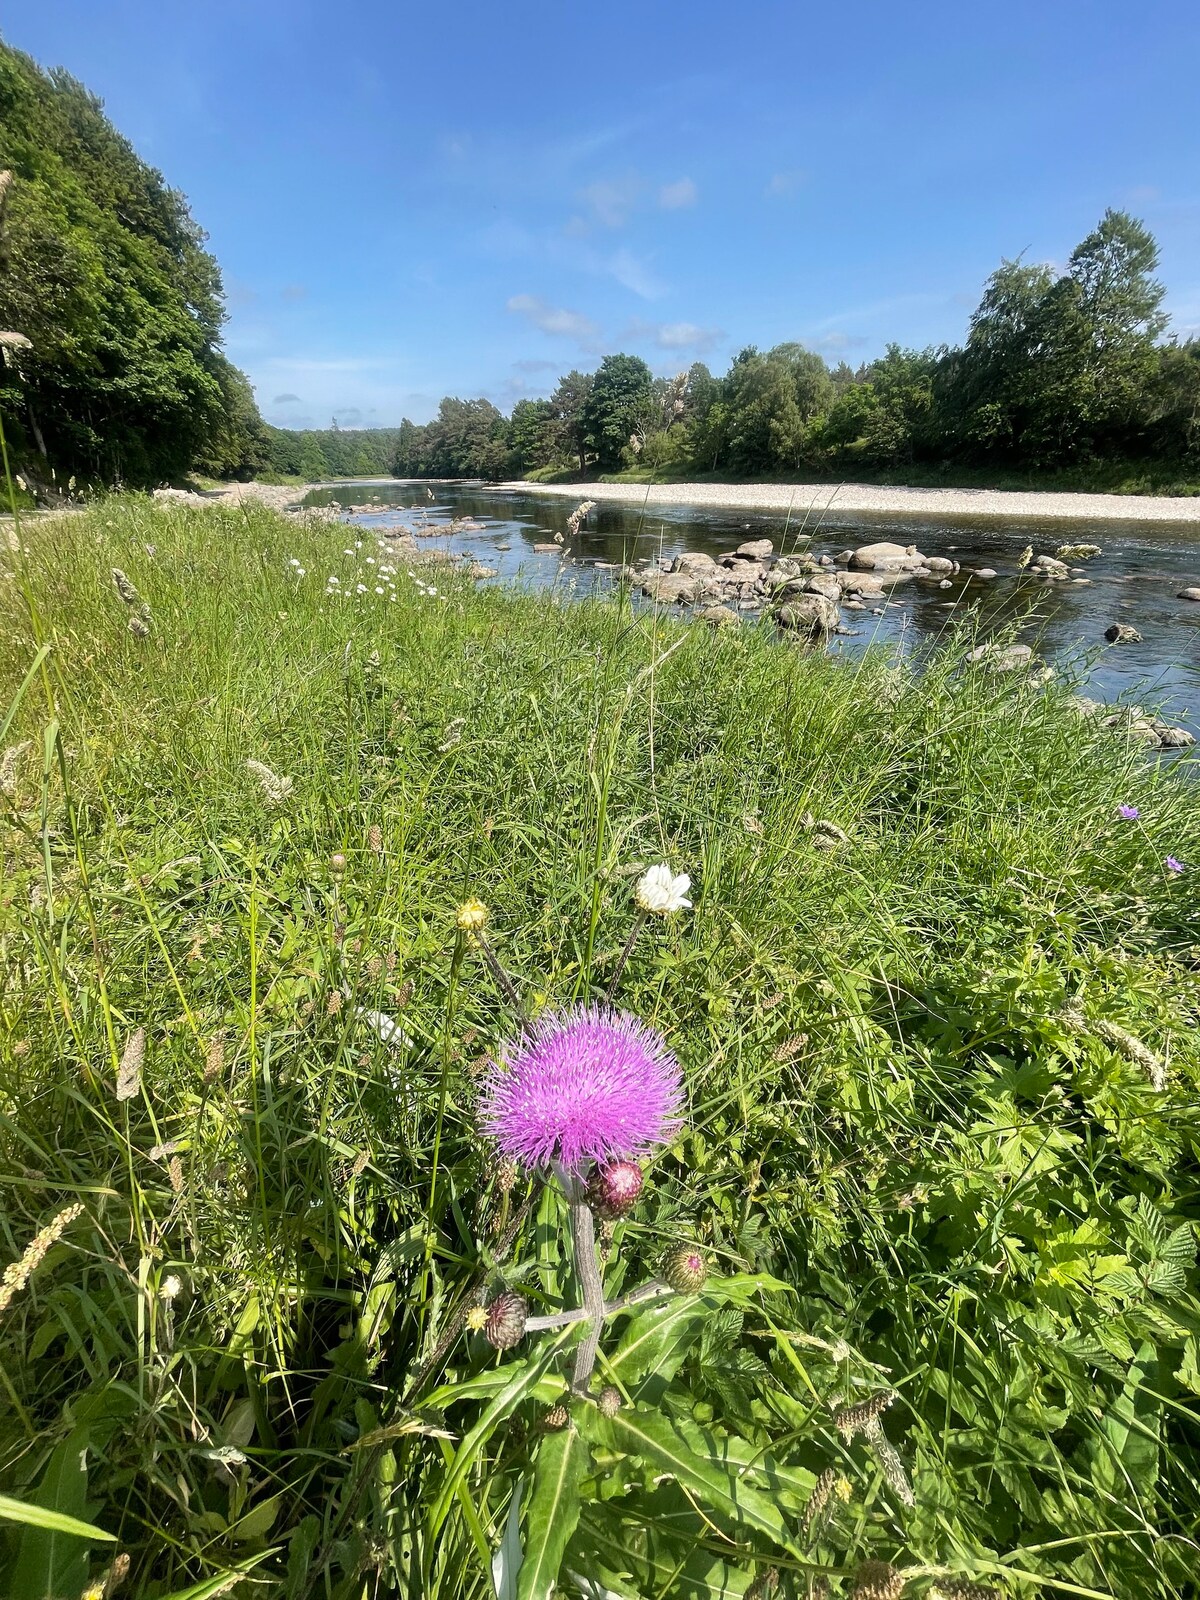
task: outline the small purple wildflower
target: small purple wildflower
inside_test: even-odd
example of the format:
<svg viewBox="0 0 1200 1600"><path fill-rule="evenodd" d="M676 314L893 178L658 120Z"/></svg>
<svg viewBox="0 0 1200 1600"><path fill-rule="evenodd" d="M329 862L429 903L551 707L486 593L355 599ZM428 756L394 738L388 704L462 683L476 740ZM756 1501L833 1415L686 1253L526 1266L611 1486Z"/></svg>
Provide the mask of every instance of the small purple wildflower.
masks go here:
<svg viewBox="0 0 1200 1600"><path fill-rule="evenodd" d="M1118 806L1118 814L1124 820L1128 821L1137 820L1140 815L1139 809L1135 806L1124 804Z"/></svg>
<svg viewBox="0 0 1200 1600"><path fill-rule="evenodd" d="M1182 873L1185 869L1184 864L1172 856L1168 856L1165 861L1165 865L1168 872L1175 874Z"/></svg>
<svg viewBox="0 0 1200 1600"><path fill-rule="evenodd" d="M485 1087L481 1121L504 1153L535 1169L556 1162L575 1172L585 1163L628 1160L672 1136L679 1125L683 1094L680 1067L660 1035L635 1017L604 1006L581 1006L543 1017L503 1053L508 1069L496 1069Z"/></svg>

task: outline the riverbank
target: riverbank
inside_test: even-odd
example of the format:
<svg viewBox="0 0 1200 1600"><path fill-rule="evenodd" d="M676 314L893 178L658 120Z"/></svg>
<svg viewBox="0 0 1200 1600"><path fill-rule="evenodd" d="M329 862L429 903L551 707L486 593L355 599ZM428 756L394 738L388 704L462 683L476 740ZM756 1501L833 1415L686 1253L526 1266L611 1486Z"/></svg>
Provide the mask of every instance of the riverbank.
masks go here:
<svg viewBox="0 0 1200 1600"><path fill-rule="evenodd" d="M777 512L796 520L813 520L832 513L915 520L931 517L1054 523L1088 521L1193 524L1200 533L1200 498L1030 491L929 488L857 484L821 485L682 483L645 485L596 482L551 484L520 480L497 485L500 490L578 500L617 501L654 508L680 506Z"/></svg>
<svg viewBox="0 0 1200 1600"><path fill-rule="evenodd" d="M687 1079L686 1125L655 1160L603 1267L613 1292L652 1275L666 1245L695 1240L713 1273L674 1346L641 1311L667 1402L645 1400L630 1375L631 1321L606 1325L602 1349L629 1393L619 1413L641 1426L690 1430L702 1404L739 1454L725 1504L741 1504L744 1460L775 1450L791 1527L824 1472L844 1474L833 1528L806 1556L831 1577L912 1548L913 1506L935 1505L954 1537L920 1552L980 1580L1013 1569L1075 1593L1181 1594L1200 1505L1190 1461L1198 1303L1190 1270L1200 1074L1195 964L1200 816L1187 775L1077 712L1065 685L973 667L967 641L913 664L880 651L850 664L779 640L767 625L710 631L610 595L576 603L409 566L386 524L345 529L268 509L253 492L216 507L117 497L54 522L0 564L0 706L14 709L0 765L1 940L8 974L0 1002L0 1267L25 1259L0 1320L0 1493L44 1507L73 1472L71 1512L101 1526L131 1562L130 1595L220 1588L251 1562L268 1592L359 1592L363 1551L444 1508L438 1548L472 1588L408 1584L398 1556L393 1592L482 1593L518 1485L538 1483L549 1407L571 1400L549 1333L498 1357L467 1315L509 1283L552 1317L568 1290L526 1266L565 1229L562 1198L498 1167L476 1121L480 1077L522 1024L493 962L531 1013L605 995L662 1030ZM594 1538L616 1549L626 1509L661 1514L639 1466L615 1506L595 1495L566 1561L590 1574ZM637 875L663 860L692 880L678 913L645 919L624 965ZM1135 1381L1139 1433L1161 1447L1138 1467L1145 1522L1119 1519L1127 1482L1109 1466ZM843 1428L848 1388L886 1413L889 1480ZM723 1560L728 1538L697 1519L645 1593L660 1593L692 1550ZM0 1527L0 1569L32 1570L39 1530ZM1012 1494L1035 1458L1082 1492ZM485 950L456 925L456 908L475 895L490 909ZM109 1559L80 1541L80 1594ZM759 1567L786 1556L767 1523L752 1554ZM1012 1406L1054 1382L1052 1416Z"/></svg>

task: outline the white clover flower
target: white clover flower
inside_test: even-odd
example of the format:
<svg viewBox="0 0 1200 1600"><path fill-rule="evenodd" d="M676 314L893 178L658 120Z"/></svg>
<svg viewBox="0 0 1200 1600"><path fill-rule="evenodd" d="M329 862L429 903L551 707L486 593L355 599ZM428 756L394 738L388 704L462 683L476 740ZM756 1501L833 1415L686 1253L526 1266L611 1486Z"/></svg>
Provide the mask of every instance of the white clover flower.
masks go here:
<svg viewBox="0 0 1200 1600"><path fill-rule="evenodd" d="M374 592L378 595L383 595L385 591L382 586L375 586Z"/></svg>
<svg viewBox="0 0 1200 1600"><path fill-rule="evenodd" d="M642 910L661 915L667 915L691 906L691 902L685 897L692 881L687 874L674 875L668 863L660 863L650 868L639 881L635 890L635 901Z"/></svg>
<svg viewBox="0 0 1200 1600"><path fill-rule="evenodd" d="M294 557L290 557L288 564L293 567L300 567L300 561Z"/></svg>
<svg viewBox="0 0 1200 1600"><path fill-rule="evenodd" d="M343 550L343 554L347 555L352 557L354 553L353 549L349 547L345 547Z"/></svg>
<svg viewBox="0 0 1200 1600"><path fill-rule="evenodd" d="M359 583L356 586L356 593L362 594L367 592L366 585Z"/></svg>
<svg viewBox="0 0 1200 1600"><path fill-rule="evenodd" d="M375 558L368 556L365 558L366 564L372 565L376 564Z"/></svg>
<svg viewBox="0 0 1200 1600"><path fill-rule="evenodd" d="M339 586L340 579L335 575L330 575L327 581L330 586Z"/></svg>
<svg viewBox="0 0 1200 1600"><path fill-rule="evenodd" d="M173 1301L180 1294L182 1287L181 1280L177 1275L171 1274L162 1283L160 1289L161 1296L164 1300Z"/></svg>
<svg viewBox="0 0 1200 1600"><path fill-rule="evenodd" d="M436 597L439 591L432 585L428 587L426 592L430 595Z"/></svg>
<svg viewBox="0 0 1200 1600"><path fill-rule="evenodd" d="M302 578L306 576L306 569L298 565L295 570L296 575L298 578Z"/></svg>

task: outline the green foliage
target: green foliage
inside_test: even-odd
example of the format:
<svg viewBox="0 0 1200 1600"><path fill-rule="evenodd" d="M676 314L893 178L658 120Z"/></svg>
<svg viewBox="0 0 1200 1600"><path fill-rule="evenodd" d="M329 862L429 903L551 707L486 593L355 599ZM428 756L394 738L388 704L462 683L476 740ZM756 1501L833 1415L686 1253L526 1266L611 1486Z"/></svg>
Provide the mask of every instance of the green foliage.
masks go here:
<svg viewBox="0 0 1200 1600"><path fill-rule="evenodd" d="M264 427L264 448L269 470L286 477L300 477L309 483L340 478L389 476L395 468L397 452L402 449L406 429L412 430L412 423L406 423L400 428L299 430Z"/></svg>
<svg viewBox="0 0 1200 1600"><path fill-rule="evenodd" d="M619 354L605 357L593 378L580 420L583 436L600 470L610 470L619 465L634 435L652 412L652 377L649 367L640 358Z"/></svg>
<svg viewBox="0 0 1200 1600"><path fill-rule="evenodd" d="M486 1597L502 1542L570 1594L739 1596L774 1568L786 1598L823 1574L842 1595L859 1560L893 1561L918 1598L951 1573L1003 1591L1190 1597L1200 1505L1200 1280L1196 1271L1200 918L1189 875L1167 876L1162 858L1200 859L1193 767L1158 765L1071 714L1064 693L979 673L954 648L913 668L874 654L852 668L746 627L731 638L601 600L571 607L438 575L435 596L397 575L397 601L326 597L328 570L352 592L359 557L332 557L329 526L256 509L163 507L129 499L36 526L0 586L0 707L15 709L1 744L22 745L0 815L0 1254L6 1267L69 1200L86 1207L0 1315L0 1494L92 1522L118 1542L61 1546L94 1583L117 1549L132 1556L131 1597L215 1593L241 1571L280 1595ZM603 1270L611 1297L647 1280L670 1245L695 1238L715 1265L704 1294L627 1308L605 1327L597 1379L622 1395L615 1417L572 1398L565 1433L548 1432L576 1331L538 1333L501 1358L462 1319L503 1284L543 1314L574 1302L563 1200L552 1188L505 1180L474 1126L478 1066L517 1025L488 967L455 930L454 906L476 892L492 907L488 936L534 1007L603 994L630 928L630 869L665 858L693 874L694 911L640 934L620 992L671 1039L688 1076L688 1124L652 1164L639 1206L615 1227ZM110 569L123 570L148 605L149 637L130 634ZM877 1432L838 1429L843 1407L890 1394ZM0 1519L2 1591L29 1530ZM274 805L245 767L250 758L293 780ZM819 849L805 813L837 821L847 841ZM1144 1052L1168 1065L1167 1089L1153 1088ZM403 1031L383 1040L367 1012L398 1018Z"/></svg>
<svg viewBox="0 0 1200 1600"><path fill-rule="evenodd" d="M0 42L0 167L14 173L4 217L4 261L0 276L0 327L26 335L29 348L8 352L0 378L0 404L21 465L37 479L151 485L179 478L200 460L243 474L255 470L261 459L261 427L247 384L218 351L223 312L219 271L181 195L141 160L105 118L99 101L64 72L43 73L30 59Z"/></svg>

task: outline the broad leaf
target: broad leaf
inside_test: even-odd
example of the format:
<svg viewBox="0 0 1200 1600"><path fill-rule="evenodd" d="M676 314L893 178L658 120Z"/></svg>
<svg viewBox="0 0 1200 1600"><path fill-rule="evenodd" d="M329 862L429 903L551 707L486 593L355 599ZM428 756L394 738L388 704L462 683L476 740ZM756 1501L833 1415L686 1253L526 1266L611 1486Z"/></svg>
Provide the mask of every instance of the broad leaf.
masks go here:
<svg viewBox="0 0 1200 1600"><path fill-rule="evenodd" d="M88 1484L86 1458L90 1435L86 1428L77 1428L53 1450L32 1500L44 1512L57 1514L35 1526L28 1518L10 1579L10 1594L15 1597L74 1596L81 1593L88 1579L90 1529L86 1539L78 1533L80 1524L86 1526ZM64 1529L64 1521L75 1526Z"/></svg>
<svg viewBox="0 0 1200 1600"><path fill-rule="evenodd" d="M673 1423L661 1413L627 1408L605 1418L596 1407L580 1408L579 1428L592 1442L619 1452L641 1456L715 1510L726 1514L733 1522L758 1531L803 1559L803 1552L792 1540L777 1504L746 1482L745 1454L752 1453L749 1444L691 1425Z"/></svg>
<svg viewBox="0 0 1200 1600"><path fill-rule="evenodd" d="M572 1576L585 1573L593 1588L580 1581L579 1592L589 1597L597 1592L638 1600L647 1595L669 1595L672 1600L740 1600L753 1580L753 1571L744 1566L736 1566L726 1557L693 1544L682 1548L657 1535L654 1530L639 1529L589 1511L584 1515L578 1533L569 1548L565 1566Z"/></svg>
<svg viewBox="0 0 1200 1600"><path fill-rule="evenodd" d="M573 1425L544 1436L537 1450L533 1491L529 1505L524 1556L518 1587L518 1600L549 1600L554 1591L566 1545L574 1532L580 1513L579 1483L588 1455L586 1443Z"/></svg>

